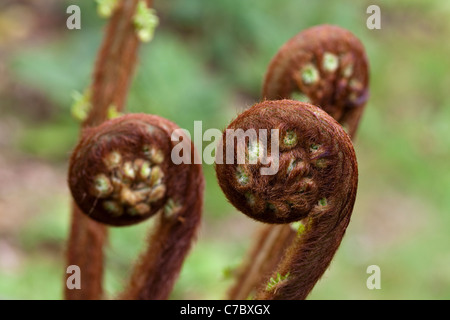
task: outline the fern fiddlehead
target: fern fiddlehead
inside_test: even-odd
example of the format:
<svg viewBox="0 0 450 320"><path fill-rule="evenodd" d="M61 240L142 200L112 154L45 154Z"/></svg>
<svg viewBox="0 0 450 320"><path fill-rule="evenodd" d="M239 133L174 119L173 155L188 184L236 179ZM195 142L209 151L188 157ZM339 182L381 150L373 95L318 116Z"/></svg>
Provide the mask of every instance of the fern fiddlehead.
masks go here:
<svg viewBox="0 0 450 320"><path fill-rule="evenodd" d="M190 163L173 164L171 154L174 143L171 139L172 132L180 128L166 119L154 115L140 114L129 114L105 122L99 126L85 130L81 140L75 149L71 158L69 170L69 184L74 200L85 215L101 223L114 226L124 226L138 223L154 215L158 215L158 222L149 239L149 246L136 265L127 288L121 297L125 299L167 299L200 225L204 184L201 166L194 163L195 149L191 141L185 136L180 143L185 144L188 150L192 150Z"/></svg>
<svg viewBox="0 0 450 320"><path fill-rule="evenodd" d="M140 222L153 215L158 215L159 222L153 231L147 253L143 254L135 268L123 297L131 299L165 299L169 294L184 259L194 239L200 219L203 195L203 179L201 167L182 164L176 166L170 162L171 131L177 129L176 125L160 117L143 115L129 115L105 122L111 109L119 114L123 109L136 62L139 43L151 39L157 19L148 7L152 4L151 0L117 1L106 12L111 15L96 63L89 98L90 109L82 126L82 137L70 161L69 183L74 199L71 228L67 252L67 265L77 265L82 271L81 290L65 289L65 299L103 299L103 288L102 284L104 265L103 250L107 237L107 225L128 225ZM196 154L188 138L181 143L190 145Z"/></svg>
<svg viewBox="0 0 450 320"><path fill-rule="evenodd" d="M119 112L123 110L128 90L136 63L139 43L133 24L133 20L139 0L130 1L117 1L111 12L112 15L107 26L104 38L98 54L93 75L93 80L89 89L90 95L89 103L92 106L82 124L83 129L97 126L107 119L108 111L112 105ZM108 234L106 226L84 215L79 207L74 202L72 206L71 227L67 247L67 254L66 265L77 265L83 272L80 290L71 290L65 286L64 291L65 299L71 300L82 299L101 299L103 295L103 288L102 284L104 268L104 259L103 250ZM150 6L153 1L147 0L146 3Z"/></svg>
<svg viewBox="0 0 450 320"><path fill-rule="evenodd" d="M320 25L302 31L283 45L270 62L264 81L262 96L266 99L274 100L286 98L310 102L326 111L336 119L354 139L369 93L368 85L369 80L368 60L363 46L359 40L349 31L336 26L326 25ZM254 246L250 250L249 257L243 266L238 270L238 278L227 294L230 299L246 299L263 277L279 263L284 251L295 237L296 232L287 226L280 225L276 226L269 225L262 228L256 237Z"/></svg>
<svg viewBox="0 0 450 320"><path fill-rule="evenodd" d="M278 129L280 150L278 171L273 175L260 175L260 169L265 166L260 161L256 164L216 164L216 170L219 183L229 201L239 210L255 220L268 223L283 224L301 221L303 225L298 235L285 253L272 278L283 279L275 285L261 287L256 295L257 299L304 299L328 266L338 247L348 225L356 196L357 180L357 164L351 140L339 124L324 111L312 105L292 100L280 100L278 101L265 101L255 105L238 116L227 129L259 129L271 130ZM224 133L223 140L224 149L229 142ZM246 156L250 153L252 148L246 147ZM267 155L273 151L268 148Z"/></svg>

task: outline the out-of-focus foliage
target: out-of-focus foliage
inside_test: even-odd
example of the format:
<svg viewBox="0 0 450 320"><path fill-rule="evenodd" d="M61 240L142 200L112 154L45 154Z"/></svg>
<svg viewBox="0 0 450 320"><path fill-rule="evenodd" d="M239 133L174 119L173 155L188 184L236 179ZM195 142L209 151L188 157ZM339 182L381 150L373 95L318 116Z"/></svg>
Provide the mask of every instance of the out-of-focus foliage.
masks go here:
<svg viewBox="0 0 450 320"><path fill-rule="evenodd" d="M450 188L450 98L448 94L450 84L449 1L402 1L268 0L174 0L155 2L160 24L151 43L142 45L139 63L127 103L127 111L153 113L167 118L193 133L194 121L203 120L203 129L225 127L237 113L260 99L260 90L266 67L280 46L299 31L317 24L336 24L354 32L366 46L371 66L371 96L362 120L355 145L360 171L358 197L350 227L330 269L312 292L310 299L450 299L450 199L448 195ZM80 124L69 116L73 90L83 92L88 87L105 20L97 16L94 0L81 2L82 30L65 29L66 7L73 2L48 2L58 19L48 33L23 27L29 38L14 46L6 45L9 38L14 36L11 15L19 11L33 21L39 18L29 1L20 1L14 12L12 3L0 12L0 58L8 76L7 82L20 85L16 91L0 90L0 129L13 119L15 134L6 142L0 139L1 163L7 163L13 168L16 162L44 165L55 170L57 183L64 185L66 160L77 139ZM9 188L0 173L0 266L0 298L61 299L64 274L64 247L69 228L70 198L67 189L51 186L37 198L26 175L17 173ZM172 296L178 299L221 299L231 281L227 274L240 263L258 225L238 212L227 203L215 179L213 166L204 164L207 183L203 228ZM134 227L112 229L106 269L106 288L111 295L120 290L134 260L144 245L150 222ZM375 3L381 7L382 30L366 29L366 7ZM380 266L382 274L382 290L368 290L366 268L372 264ZM6 228L8 219L17 219L20 227ZM25 199L29 204L15 207L11 199ZM1 259L16 256L12 267ZM43 104L48 107L41 112L35 110Z"/></svg>

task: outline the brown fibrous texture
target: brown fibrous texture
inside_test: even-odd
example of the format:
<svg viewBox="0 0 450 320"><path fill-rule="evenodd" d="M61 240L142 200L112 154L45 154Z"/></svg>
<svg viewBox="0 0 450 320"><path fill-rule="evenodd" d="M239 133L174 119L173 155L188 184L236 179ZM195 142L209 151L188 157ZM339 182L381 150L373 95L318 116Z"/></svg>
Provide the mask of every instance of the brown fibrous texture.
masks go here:
<svg viewBox="0 0 450 320"><path fill-rule="evenodd" d="M97 127L86 129L72 155L69 170L69 185L74 199L83 212L90 218L105 224L116 226L125 226L141 222L156 214L158 220L149 239L149 246L135 267L130 281L121 299L166 299L170 293L179 271L196 235L197 230L200 225L204 184L201 166L194 163L195 149L191 141L185 136L180 141L172 141L171 136L174 131L180 129L175 124L159 116L143 114L129 114L105 122ZM182 143L191 153L189 163L174 164L170 155L176 143Z"/></svg>
<svg viewBox="0 0 450 320"><path fill-rule="evenodd" d="M219 183L229 201L238 209L250 217L261 222L282 224L301 220L305 229L293 242L287 250L272 276L276 278L276 272L287 277L269 290L263 286L256 295L256 299L304 299L313 287L330 263L340 243L350 219L356 195L357 181L357 163L351 140L340 124L324 111L319 108L309 104L291 100L270 101L268 100L255 105L238 116L227 129L241 129L245 131L249 129L266 129L270 140L270 129L279 129L279 170L273 175L261 175L260 168L267 165L259 162L255 164L246 163L216 164L216 171ZM225 132L223 138L224 153L228 142ZM268 145L267 155L273 153ZM245 154L249 154L248 144Z"/></svg>
<svg viewBox="0 0 450 320"><path fill-rule="evenodd" d="M325 110L341 123L352 138L354 138L369 94L369 68L366 54L363 45L351 32L336 26L320 25L301 32L286 43L273 58L268 68L263 86L263 97L274 100L285 98L299 99L303 101L309 101ZM289 246L296 233L289 226L279 227L265 225L255 238L254 245L244 264L239 268L239 276L229 292L229 299L245 299L250 295L256 285L265 274L279 263L281 255L275 255L271 252L282 248L281 253ZM304 71L305 79L301 76ZM261 252L258 248L265 248Z"/></svg>
<svg viewBox="0 0 450 320"><path fill-rule="evenodd" d="M83 123L83 127L96 126L107 119L108 109L113 106L119 111L123 110L125 104L128 91L136 65L140 42L136 34L136 29L133 21L138 3L138 0L128 0L119 2L107 26L105 37L97 57L91 89L92 93L92 99L91 103L93 107L88 117ZM146 4L151 7L153 0L146 0Z"/></svg>
<svg viewBox="0 0 450 320"><path fill-rule="evenodd" d="M136 63L139 43L133 23L133 18L137 9L138 0L124 0L119 2L107 26L105 36L98 54L93 75L93 82L90 89L92 98L91 103L93 107L82 126L86 128L99 125L107 119L107 110L112 106L119 112L123 110L128 90ZM64 286L65 299L71 300L90 299L103 299L102 279L103 281L104 261L103 248L107 239L107 230L106 226L86 216L74 202L72 208L72 218L71 227L67 250L67 265L76 265L84 272L81 281L81 290L71 290ZM151 6L153 0L146 0L147 5Z"/></svg>
<svg viewBox="0 0 450 320"><path fill-rule="evenodd" d="M176 174L177 167L169 167L170 163L171 144L170 137L160 126L162 118L143 114L130 114L103 123L97 127L85 129L82 138L73 152L69 166L69 185L74 199L85 214L99 222L116 226L131 225L142 221L155 214L163 207L168 198L172 198L177 186Z"/></svg>
<svg viewBox="0 0 450 320"><path fill-rule="evenodd" d="M150 235L148 248L141 256L135 266L129 282L120 298L124 299L155 300L168 299L183 264L196 237L201 221L203 202L203 195L205 183L202 168L197 159L198 155L194 145L182 131L178 131L181 141L172 141L171 136L175 130L179 129L175 124L163 118L155 116L146 116L145 121L163 130L167 134L166 146L170 151L180 142L183 146L183 152L188 152L189 156L183 153L186 161L176 164L171 161L171 153L166 154L168 165L165 173L167 189L166 201L162 211L157 218L154 230Z"/></svg>
<svg viewBox="0 0 450 320"><path fill-rule="evenodd" d="M232 300L242 300L247 299L254 294L256 289L259 289L258 286L262 280L266 284L268 278L284 255L286 247L290 245L296 236L296 231L288 225L271 225L267 224L262 227L254 240L254 244L250 249L249 254L245 256L244 263L235 271L236 277L234 285L231 286L227 293L227 299Z"/></svg>
<svg viewBox="0 0 450 320"><path fill-rule="evenodd" d="M266 73L262 94L264 99L276 100L283 99L305 99L312 104L322 108L346 128L350 136L354 136L359 121L369 95L369 69L367 56L363 45L356 36L346 29L330 25L320 25L302 31L285 43L271 61Z"/></svg>

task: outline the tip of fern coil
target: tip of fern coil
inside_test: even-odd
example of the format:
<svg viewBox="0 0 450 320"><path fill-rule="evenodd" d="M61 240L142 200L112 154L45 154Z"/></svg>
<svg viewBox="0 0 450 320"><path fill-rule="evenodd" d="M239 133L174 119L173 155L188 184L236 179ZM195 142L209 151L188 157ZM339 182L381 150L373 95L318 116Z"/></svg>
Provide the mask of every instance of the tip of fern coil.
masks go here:
<svg viewBox="0 0 450 320"><path fill-rule="evenodd" d="M256 131L265 130L267 141L259 139L260 147L273 157L277 157L278 169L273 175L262 175L260 169L265 165L261 161L255 162L216 164L216 172L219 183L227 198L236 208L255 220L267 223L291 223L307 217L313 212L325 213L333 209L334 199L346 192L345 188L352 189L357 180L356 158L351 140L339 123L318 107L294 100L267 100L253 106L238 116L223 133L223 152L227 153L227 130L231 129L246 132L251 129ZM273 129L278 130L278 146L271 141ZM247 148L245 159L250 160L254 148ZM343 189L336 188L337 182L341 183ZM235 150L239 150L236 143ZM351 176L345 173L352 172Z"/></svg>
<svg viewBox="0 0 450 320"><path fill-rule="evenodd" d="M121 116L105 122L97 127L86 129L70 160L69 171L69 186L74 199L80 209L94 220L114 226L130 225L141 222L165 208L174 213L180 204L175 204L173 196L169 195L169 188L168 183L174 183L168 178L171 141L166 130L158 127L160 120L157 116L129 114Z"/></svg>

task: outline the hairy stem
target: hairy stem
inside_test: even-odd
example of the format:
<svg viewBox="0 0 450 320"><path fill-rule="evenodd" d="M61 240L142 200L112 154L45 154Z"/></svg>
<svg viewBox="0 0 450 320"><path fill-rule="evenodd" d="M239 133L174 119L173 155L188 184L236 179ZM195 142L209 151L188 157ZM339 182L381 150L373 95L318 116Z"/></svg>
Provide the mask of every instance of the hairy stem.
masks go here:
<svg viewBox="0 0 450 320"><path fill-rule="evenodd" d="M92 96L91 103L93 107L83 124L83 128L88 128L99 124L106 120L108 108L113 104L119 111L124 109L124 105L136 62L139 41L136 35L133 23L133 17L135 13L138 0L121 0L109 21L104 39L97 57L91 88ZM81 279L81 290L71 290L65 287L64 291L65 299L72 300L99 299L103 297L102 285L104 260L103 255L103 249L107 236L107 230L105 226L85 216L74 203L72 209L72 221L67 251L67 265L78 265L83 275ZM149 6L153 1L147 0Z"/></svg>
<svg viewBox="0 0 450 320"><path fill-rule="evenodd" d="M292 38L279 50L270 63L265 78L262 95L266 99L276 100L286 98L299 99L303 101L308 101L324 109L340 123L353 139L356 133L369 93L368 87L369 77L367 57L363 46L357 38L348 31L337 26L321 25L304 30ZM268 277L267 270L273 270L280 261L282 255L258 253L258 248L262 246L270 248L283 248L282 253L289 247L296 233L289 226L277 227L269 225L262 227L257 235L251 252L240 272L241 278L252 279L252 283L244 282L238 278L229 292L229 299L246 299L258 284L267 282ZM265 237L270 232L274 232L278 230L279 237ZM291 234L283 240L279 240L282 234ZM255 270L261 270L258 274L249 274ZM255 260L254 254L258 254L260 258ZM241 287L246 283L246 291Z"/></svg>
<svg viewBox="0 0 450 320"><path fill-rule="evenodd" d="M275 268L282 257L285 249L285 244L292 242L296 234L291 228L284 225L265 225L257 235L256 241L249 254L246 258L245 263L240 269L236 278L235 283L228 292L227 299L234 300L245 300L255 291L257 284L261 282L261 277L267 278Z"/></svg>
<svg viewBox="0 0 450 320"><path fill-rule="evenodd" d="M103 247L107 238L107 231L104 225L98 223L86 217L74 202L72 205L72 219L67 251L67 266L74 265L79 266L82 273L81 282L81 289L77 290L71 290L67 288L65 280L64 286L65 299L70 300L74 300L101 299L103 292L102 286L103 270Z"/></svg>
<svg viewBox="0 0 450 320"><path fill-rule="evenodd" d="M350 217L356 195L357 175L357 166L351 140L338 123L327 114L314 106L290 100L266 101L254 106L239 116L227 129L280 129L280 144L279 171L273 176L264 176L259 173L262 164L217 164L216 169L220 186L231 203L248 216L261 222L281 224L297 221L303 221L305 231L295 240L286 253L273 254L276 244L283 248L288 239L293 240L289 230L283 238L277 237L287 230L281 226L265 229L269 236L260 238L269 239L257 245L251 257L255 257L254 264L245 269L249 275L251 271L262 272L256 278L266 277L268 269L261 264L268 261L270 269L283 257L274 275L273 268L270 289L260 284L256 299L302 299L307 295L327 267L339 245ZM251 286L245 282L231 291L231 298L245 298ZM248 176L244 184L238 178L245 171ZM284 279L274 284L272 279ZM302 269L315 271L303 273ZM289 294L291 289L296 294ZM248 281L254 284L253 278Z"/></svg>
<svg viewBox="0 0 450 320"><path fill-rule="evenodd" d="M182 185L178 187L177 191L182 193L183 202L178 204L181 208L176 212L166 212L162 213L153 233L150 235L149 246L139 259L128 285L121 297L122 299L157 300L167 299L179 274L183 263L196 236L196 233L201 221L204 182L201 165L182 165L190 168L184 177L185 168L179 168L176 178L178 182L183 179Z"/></svg>
<svg viewBox="0 0 450 320"><path fill-rule="evenodd" d="M153 216L157 216L157 221L148 240L149 246L135 265L129 282L120 298L125 299L167 299L178 276L183 262L186 257L195 238L201 221L204 183L202 167L193 160L197 155L193 144L185 134L181 135L179 141L172 141L173 132L182 132L175 124L159 116L143 114L128 114L105 122L98 126L85 130L81 140L72 154L69 170L69 184L74 200L88 218L106 224L116 226L125 226L139 223ZM188 161L173 163L172 150L176 147L182 147L184 157L189 155Z"/></svg>

